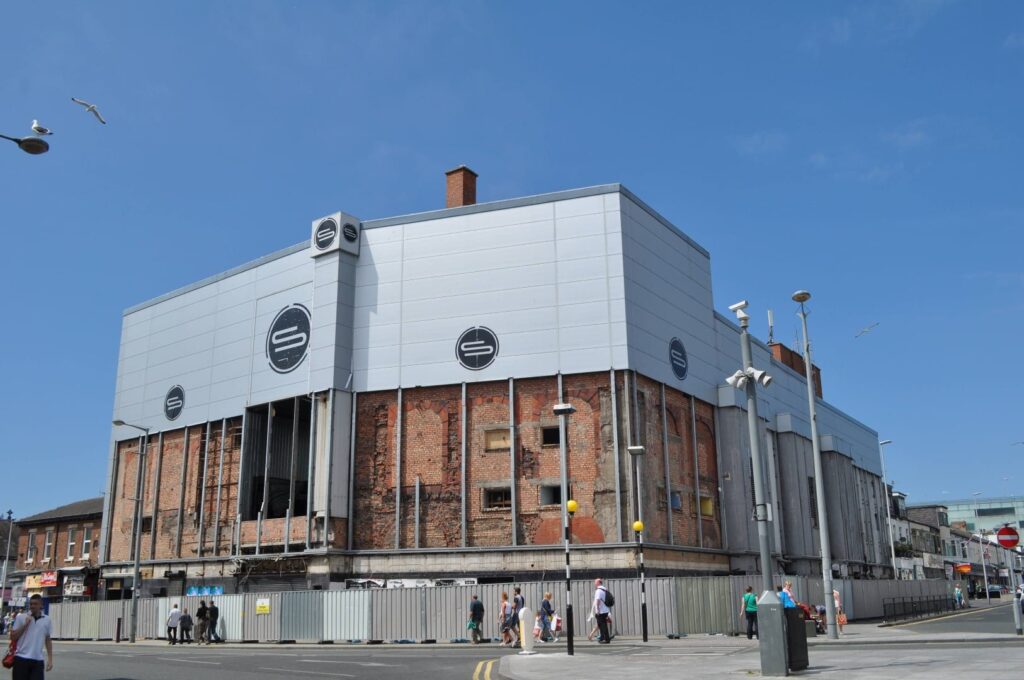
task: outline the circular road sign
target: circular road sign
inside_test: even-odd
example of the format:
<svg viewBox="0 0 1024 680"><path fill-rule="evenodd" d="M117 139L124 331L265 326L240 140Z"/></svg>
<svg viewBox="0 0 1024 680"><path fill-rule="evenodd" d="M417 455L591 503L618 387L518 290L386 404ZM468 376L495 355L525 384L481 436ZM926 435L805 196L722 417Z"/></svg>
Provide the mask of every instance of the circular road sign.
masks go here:
<svg viewBox="0 0 1024 680"><path fill-rule="evenodd" d="M997 542L1004 548L1013 548L1017 546L1019 542L1019 534L1013 527L1006 526L999 529L996 533Z"/></svg>
<svg viewBox="0 0 1024 680"><path fill-rule="evenodd" d="M456 358L463 367L472 370L481 370L492 364L498 354L499 344L495 333L486 327L478 326L465 330L456 342Z"/></svg>

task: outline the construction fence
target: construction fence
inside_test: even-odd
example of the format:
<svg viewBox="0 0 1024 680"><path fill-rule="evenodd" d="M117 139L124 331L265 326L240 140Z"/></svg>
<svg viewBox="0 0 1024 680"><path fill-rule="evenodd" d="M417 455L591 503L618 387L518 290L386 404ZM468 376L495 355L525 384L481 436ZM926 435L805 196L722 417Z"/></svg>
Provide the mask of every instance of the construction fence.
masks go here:
<svg viewBox="0 0 1024 680"><path fill-rule="evenodd" d="M227 641L262 642L309 641L446 641L466 638L469 601L476 594L485 605L484 635L498 636L497 615L501 593L511 596L514 585L519 585L528 607L535 613L547 591L558 614L565 617L565 581L548 581L517 584L252 593L213 597L219 609L218 635ZM747 586L760 590L759 576L715 576L707 577L663 577L646 579L649 636L704 634L738 634L744 629L739 617L741 595ZM119 629L122 640L128 636L131 601L118 601L51 604L54 638L69 640L113 640ZM882 618L884 601L896 598L950 598L953 584L943 580L886 581L835 580L849 619ZM166 639L165 622L174 603L194 615L203 597L164 597L139 599L137 639ZM617 599L612 614L617 635L640 636L640 579L612 579L605 583ZM588 620L593 596L593 582L581 581L571 584L576 636L585 636L594 625ZM793 582L796 598L813 606L825 602L821 578L785 577Z"/></svg>

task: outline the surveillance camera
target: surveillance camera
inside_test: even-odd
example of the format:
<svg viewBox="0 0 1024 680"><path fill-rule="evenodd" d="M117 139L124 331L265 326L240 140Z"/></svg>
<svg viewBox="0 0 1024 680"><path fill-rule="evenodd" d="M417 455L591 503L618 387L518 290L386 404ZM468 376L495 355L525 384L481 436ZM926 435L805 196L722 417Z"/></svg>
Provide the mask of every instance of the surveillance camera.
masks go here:
<svg viewBox="0 0 1024 680"><path fill-rule="evenodd" d="M741 301L729 306L728 309L733 312L738 312L748 307L749 303L747 300L741 300Z"/></svg>

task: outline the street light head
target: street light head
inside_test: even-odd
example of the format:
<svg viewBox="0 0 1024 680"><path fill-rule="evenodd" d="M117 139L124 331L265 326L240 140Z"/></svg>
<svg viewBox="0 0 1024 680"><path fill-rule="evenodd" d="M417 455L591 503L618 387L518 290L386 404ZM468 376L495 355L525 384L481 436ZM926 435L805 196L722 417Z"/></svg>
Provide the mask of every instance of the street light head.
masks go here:
<svg viewBox="0 0 1024 680"><path fill-rule="evenodd" d="M639 533L644 530L644 525L642 521L638 520L632 523L632 527L634 532Z"/></svg>
<svg viewBox="0 0 1024 680"><path fill-rule="evenodd" d="M554 414L559 416L564 415L569 415L575 412L576 409L570 404L566 403L562 403L560 404L556 404L553 408Z"/></svg>
<svg viewBox="0 0 1024 680"><path fill-rule="evenodd" d="M627 447L627 450L630 455L635 457L639 456L643 456L645 453L645 446L631 446Z"/></svg>
<svg viewBox="0 0 1024 680"><path fill-rule="evenodd" d="M26 137L21 139L17 142L19 147L28 154L35 155L39 155L45 153L49 150L49 143L42 139L37 137Z"/></svg>
<svg viewBox="0 0 1024 680"><path fill-rule="evenodd" d="M576 500L571 499L566 502L566 510L570 515L574 515L578 510L578 504Z"/></svg>
<svg viewBox="0 0 1024 680"><path fill-rule="evenodd" d="M793 300L799 303L803 303L807 301L812 297L809 291L803 290L797 290L792 296Z"/></svg>
<svg viewBox="0 0 1024 680"><path fill-rule="evenodd" d="M881 440L879 443L880 446L884 446L893 443L893 440L889 439L885 439L887 440Z"/></svg>
<svg viewBox="0 0 1024 680"><path fill-rule="evenodd" d="M124 421L120 419L116 419L111 422L115 426L122 426L126 425L125 421Z"/></svg>

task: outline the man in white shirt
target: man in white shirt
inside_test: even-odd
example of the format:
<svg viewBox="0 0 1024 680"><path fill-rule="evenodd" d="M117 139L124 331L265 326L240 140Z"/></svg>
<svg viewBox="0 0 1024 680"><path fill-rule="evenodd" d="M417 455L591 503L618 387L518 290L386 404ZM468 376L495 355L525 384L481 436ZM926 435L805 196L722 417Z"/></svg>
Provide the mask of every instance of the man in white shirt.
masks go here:
<svg viewBox="0 0 1024 680"><path fill-rule="evenodd" d="M177 632L182 613L176 602L170 611L166 622L167 632L168 644L175 645L177 641Z"/></svg>
<svg viewBox="0 0 1024 680"><path fill-rule="evenodd" d="M606 597L607 591L603 584L602 579L598 578L594 581L595 589L592 611L597 620L599 632L598 644L610 644L610 636L608 628L608 618L610 610L606 604Z"/></svg>
<svg viewBox="0 0 1024 680"><path fill-rule="evenodd" d="M32 596L29 601L30 613L17 615L12 627L11 639L16 645L13 673L13 680L44 680L44 665L43 648L45 644L46 654L45 672L53 670L52 632L51 618L42 613L42 597L37 594Z"/></svg>

